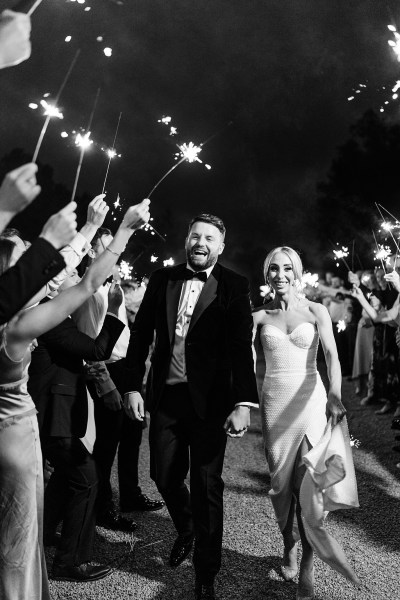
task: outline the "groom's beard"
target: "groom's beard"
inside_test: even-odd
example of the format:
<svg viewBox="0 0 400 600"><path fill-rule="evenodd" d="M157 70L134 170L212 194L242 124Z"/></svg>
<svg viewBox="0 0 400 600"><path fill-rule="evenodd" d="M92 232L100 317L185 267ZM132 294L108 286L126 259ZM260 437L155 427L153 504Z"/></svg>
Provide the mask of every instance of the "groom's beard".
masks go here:
<svg viewBox="0 0 400 600"><path fill-rule="evenodd" d="M188 265L195 271L203 271L215 265L218 259L218 253L211 253L202 257L194 255L194 251L199 249L195 247L191 248L186 248L186 256Z"/></svg>

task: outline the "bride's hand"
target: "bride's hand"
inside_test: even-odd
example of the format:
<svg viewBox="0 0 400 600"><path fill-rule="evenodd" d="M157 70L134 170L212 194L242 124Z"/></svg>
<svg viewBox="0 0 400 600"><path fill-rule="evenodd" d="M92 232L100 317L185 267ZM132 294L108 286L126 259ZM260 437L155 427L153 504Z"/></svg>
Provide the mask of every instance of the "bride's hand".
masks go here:
<svg viewBox="0 0 400 600"><path fill-rule="evenodd" d="M332 427L334 427L345 415L347 411L343 405L340 398L335 394L329 391L328 396L327 405L328 419L332 416Z"/></svg>

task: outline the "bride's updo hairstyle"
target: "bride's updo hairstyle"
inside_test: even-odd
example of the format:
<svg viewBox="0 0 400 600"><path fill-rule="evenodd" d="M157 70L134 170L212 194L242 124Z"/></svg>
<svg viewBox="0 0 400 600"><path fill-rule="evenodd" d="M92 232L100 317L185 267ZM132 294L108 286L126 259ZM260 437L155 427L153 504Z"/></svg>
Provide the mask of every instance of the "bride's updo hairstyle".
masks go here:
<svg viewBox="0 0 400 600"><path fill-rule="evenodd" d="M276 253L281 252L286 254L290 260L292 264L295 281L300 284L302 277L303 271L303 267L301 259L299 255L295 250L290 247L284 246L274 248L274 249L269 252L264 262L263 270L265 283L268 285L269 283L268 275L270 267L273 257Z"/></svg>

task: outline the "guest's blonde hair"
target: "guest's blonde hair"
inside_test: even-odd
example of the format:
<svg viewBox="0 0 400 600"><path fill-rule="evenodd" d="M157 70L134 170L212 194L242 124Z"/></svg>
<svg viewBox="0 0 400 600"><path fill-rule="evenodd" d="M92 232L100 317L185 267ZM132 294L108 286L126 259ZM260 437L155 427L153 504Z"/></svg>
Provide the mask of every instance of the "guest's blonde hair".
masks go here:
<svg viewBox="0 0 400 600"><path fill-rule="evenodd" d="M265 283L269 285L268 275L269 269L274 255L279 252L285 253L291 261L295 278L300 284L302 278L303 272L303 267L301 259L299 255L295 250L290 247L285 246L281 246L275 248L269 252L264 262L263 270Z"/></svg>

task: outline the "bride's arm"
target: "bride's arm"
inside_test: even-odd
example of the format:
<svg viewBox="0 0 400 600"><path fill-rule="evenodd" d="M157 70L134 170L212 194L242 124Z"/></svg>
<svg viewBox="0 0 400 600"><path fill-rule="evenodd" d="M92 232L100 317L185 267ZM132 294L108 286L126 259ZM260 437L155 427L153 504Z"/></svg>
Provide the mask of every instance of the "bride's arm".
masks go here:
<svg viewBox="0 0 400 600"><path fill-rule="evenodd" d="M326 361L329 381L329 386L327 406L328 416L332 416L332 427L345 415L346 411L341 401L341 381L342 383L341 369L336 344L334 337L331 318L328 311L325 306L313 303L311 310L315 317Z"/></svg>

